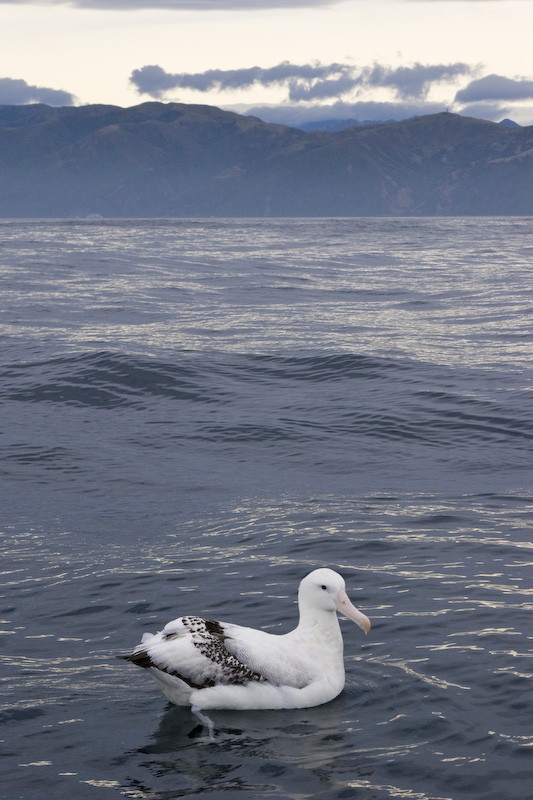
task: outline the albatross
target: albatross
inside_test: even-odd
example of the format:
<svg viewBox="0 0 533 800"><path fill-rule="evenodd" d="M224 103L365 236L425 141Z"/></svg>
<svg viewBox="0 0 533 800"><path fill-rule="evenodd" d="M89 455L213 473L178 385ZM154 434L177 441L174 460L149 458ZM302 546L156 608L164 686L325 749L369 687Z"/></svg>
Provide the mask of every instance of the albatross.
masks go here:
<svg viewBox="0 0 533 800"><path fill-rule="evenodd" d="M351 603L346 592L344 579L330 568L320 568L311 572L301 581L298 592L299 622L295 629L285 634L273 634L260 630L194 616L184 616L171 621L156 635L145 633L131 654L118 656L143 668L148 669L169 701L179 706L188 706L203 719L202 710L227 709L237 710L305 708L320 705L334 699L344 689L345 677L343 657L343 642L337 612L351 619L367 634L371 626L368 618Z"/></svg>

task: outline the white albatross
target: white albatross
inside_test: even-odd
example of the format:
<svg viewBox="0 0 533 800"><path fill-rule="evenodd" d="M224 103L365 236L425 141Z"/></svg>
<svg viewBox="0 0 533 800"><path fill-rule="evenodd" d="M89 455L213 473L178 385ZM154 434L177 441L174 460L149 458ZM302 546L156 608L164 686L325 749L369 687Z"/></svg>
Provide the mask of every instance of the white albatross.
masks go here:
<svg viewBox="0 0 533 800"><path fill-rule="evenodd" d="M342 637L336 611L350 618L367 634L371 626L370 620L351 603L346 593L344 579L331 569L321 568L313 571L301 581L298 594L299 624L293 631L280 635L224 622L213 621L195 616L185 616L171 621L156 635L144 633L141 642L130 655L118 656L149 670L168 699L177 706L190 706L204 721L211 722L200 712L211 709L291 709L317 706L333 699L344 689L345 679Z"/></svg>

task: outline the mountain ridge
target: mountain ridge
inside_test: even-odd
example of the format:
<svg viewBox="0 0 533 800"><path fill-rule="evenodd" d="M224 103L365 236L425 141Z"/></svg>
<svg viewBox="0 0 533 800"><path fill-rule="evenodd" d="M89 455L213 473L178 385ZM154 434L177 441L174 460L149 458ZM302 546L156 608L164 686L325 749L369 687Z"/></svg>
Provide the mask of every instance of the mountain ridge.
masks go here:
<svg viewBox="0 0 533 800"><path fill-rule="evenodd" d="M444 112L403 121L343 128L339 131L314 130L308 132L205 105L150 102L128 108L103 105L58 108L44 105L0 106L0 217L83 217L96 214L106 217L412 216L460 215L533 215L533 127L512 127Z"/></svg>

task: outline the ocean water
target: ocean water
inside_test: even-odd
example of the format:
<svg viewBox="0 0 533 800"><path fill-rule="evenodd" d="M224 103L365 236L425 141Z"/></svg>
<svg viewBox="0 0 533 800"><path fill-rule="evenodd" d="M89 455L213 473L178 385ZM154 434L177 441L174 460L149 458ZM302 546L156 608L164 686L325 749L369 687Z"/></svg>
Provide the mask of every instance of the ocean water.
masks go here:
<svg viewBox="0 0 533 800"><path fill-rule="evenodd" d="M533 219L462 219L54 221L0 221L1 451L2 640L1 785L5 798L135 798L151 800L202 797L387 800L532 800L533 536ZM309 570L324 564L343 573L351 599L373 620L369 635L343 620L347 678L345 692L329 705L301 711L212 712L216 739L210 743L188 710L169 706L147 673L114 658L178 615L193 612L282 633L295 625L297 584Z"/></svg>

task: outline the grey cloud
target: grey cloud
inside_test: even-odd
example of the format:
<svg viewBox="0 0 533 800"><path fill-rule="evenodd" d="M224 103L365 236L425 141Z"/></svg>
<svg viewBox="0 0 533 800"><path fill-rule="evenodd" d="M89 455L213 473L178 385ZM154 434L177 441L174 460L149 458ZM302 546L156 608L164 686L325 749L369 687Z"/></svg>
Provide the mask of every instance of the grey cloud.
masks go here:
<svg viewBox="0 0 533 800"><path fill-rule="evenodd" d="M214 89L225 90L232 88L246 88L259 81L261 70L257 67L246 69L225 71L221 70L208 70L202 73L184 73L172 74L167 72L157 65L148 65L132 72L130 80L140 94L147 94L153 97L159 98L172 89L192 89L202 92L206 92Z"/></svg>
<svg viewBox="0 0 533 800"><path fill-rule="evenodd" d="M352 69L341 64L323 65L296 65L289 62L283 62L271 68L254 67L231 70L210 70L200 73L168 73L156 65L148 65L132 72L130 80L139 93L159 98L172 89L192 89L203 92L215 90L244 89L256 84L267 86L286 83L293 89L298 85L308 86L314 81L322 81Z"/></svg>
<svg viewBox="0 0 533 800"><path fill-rule="evenodd" d="M363 68L341 63L323 64L319 63L299 65L285 61L271 68L252 67L232 70L209 70L202 73L185 73L169 74L158 65L148 65L132 72L130 80L140 94L146 94L159 99L173 89L192 89L203 92L216 90L243 89L256 85L267 86L286 85L291 102L312 101L343 97L361 88L387 87L391 89L398 98L406 100L421 99L426 97L432 84L451 81L460 76L473 74L475 69L461 62L445 65L425 65L417 63L410 67L393 68L377 64Z"/></svg>
<svg viewBox="0 0 533 800"><path fill-rule="evenodd" d="M215 70L209 70L202 73L184 73L172 74L167 72L157 65L148 65L131 72L130 81L140 94L147 94L153 97L160 98L172 89L191 89L202 92L206 92L216 88L220 90L251 85L255 82L256 68L245 70L233 70L229 71Z"/></svg>
<svg viewBox="0 0 533 800"><path fill-rule="evenodd" d="M289 96L291 100L309 100L342 96L360 88L374 88L385 87L391 89L397 97L404 100L423 99L427 96L432 84L452 81L457 77L474 74L475 68L461 62L446 65L425 65L417 63L409 67L393 68L378 64L359 69L344 65L338 70L341 76L334 80L319 80L308 86L300 84L291 88Z"/></svg>
<svg viewBox="0 0 533 800"><path fill-rule="evenodd" d="M491 121L498 122L505 118L516 119L516 109L497 103L485 103L475 103L471 105L466 105L461 107L460 114L466 117L472 117ZM531 117L531 112L529 109L528 116Z"/></svg>
<svg viewBox="0 0 533 800"><path fill-rule="evenodd" d="M136 88L139 94L147 94L153 97L158 98L162 97L166 91L175 88L175 82L173 76L167 73L159 65L148 65L138 70L134 70L130 77L130 81Z"/></svg>
<svg viewBox="0 0 533 800"><path fill-rule="evenodd" d="M472 81L463 89L457 92L455 101L461 103L467 103L504 100L504 101L521 100L533 98L533 81L524 79L511 79L496 74L492 74Z"/></svg>
<svg viewBox="0 0 533 800"><path fill-rule="evenodd" d="M305 122L330 119L352 119L358 121L378 121L401 120L424 115L441 112L447 109L441 104L433 103L408 103L363 101L354 103L340 102L315 106L292 106L288 105L270 106L260 106L248 107L245 111L241 106L237 109L242 113L259 117L263 121L296 126Z"/></svg>
<svg viewBox="0 0 533 800"><path fill-rule="evenodd" d="M0 78L0 104L5 105L20 105L32 103L41 103L53 106L68 106L75 104L75 96L68 92L49 88L30 85L22 79Z"/></svg>
<svg viewBox="0 0 533 800"><path fill-rule="evenodd" d="M485 103L481 102L462 106L459 113L463 116L477 118L496 122L500 122L504 119L510 119L520 125L528 127L533 125L533 110L531 105L526 102L522 104L516 103L508 105L504 103Z"/></svg>
<svg viewBox="0 0 533 800"><path fill-rule="evenodd" d="M337 4L343 0L0 0L0 4L56 5L66 5L84 9L120 11L132 11L144 9L203 11L229 11L242 10L251 11L265 9L304 8L332 6Z"/></svg>
<svg viewBox="0 0 533 800"><path fill-rule="evenodd" d="M465 75L471 75L475 72L475 68L462 62L451 64L425 65L417 63L409 67L401 67L393 69L376 64L365 77L366 83L372 86L382 86L394 89L398 97L405 99L426 97L433 83L448 82Z"/></svg>
<svg viewBox="0 0 533 800"><path fill-rule="evenodd" d="M251 11L265 9L303 8L333 6L337 5L344 0L0 0L0 4L57 5L67 5L85 9L118 11L116 10L130 11L146 9L209 11L227 11L242 10ZM418 2L421 0L396 0L400 2ZM483 0L466 0L466 2L480 2ZM507 2L510 0L492 0L496 2ZM456 0L447 0L452 3ZM523 0L524 3L532 0Z"/></svg>
<svg viewBox="0 0 533 800"><path fill-rule="evenodd" d="M358 84L359 80L348 75L343 75L334 79L323 79L313 83L304 83L294 80L289 83L289 99L294 102L315 100L338 97L353 91Z"/></svg>
<svg viewBox="0 0 533 800"><path fill-rule="evenodd" d="M336 103L313 106L282 105L276 106L232 107L240 113L255 116L265 121L297 127L306 122L332 119L341 120L352 120L360 122L373 122L400 121L414 117L438 113L448 110L443 104L428 102L413 103L403 102L360 102L348 103L340 101ZM476 104L461 109L461 115L498 122L507 117L515 118L515 112L504 105L494 104Z"/></svg>

